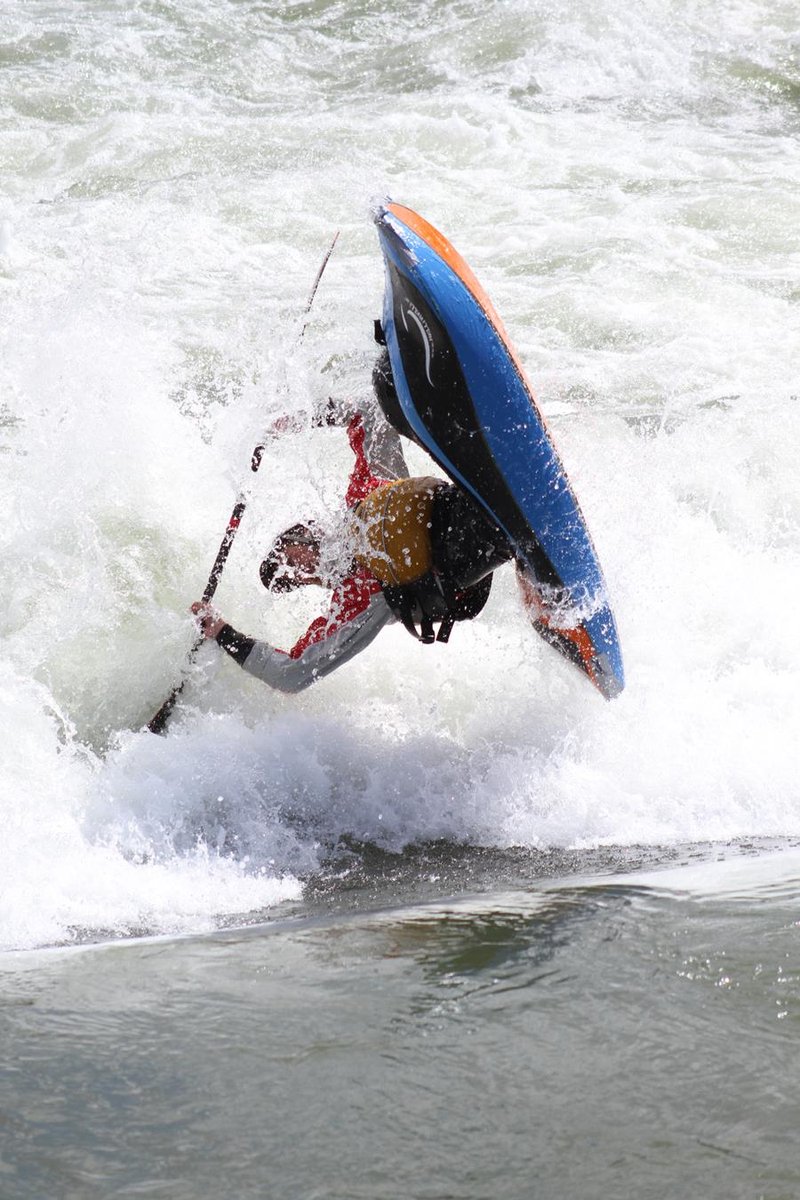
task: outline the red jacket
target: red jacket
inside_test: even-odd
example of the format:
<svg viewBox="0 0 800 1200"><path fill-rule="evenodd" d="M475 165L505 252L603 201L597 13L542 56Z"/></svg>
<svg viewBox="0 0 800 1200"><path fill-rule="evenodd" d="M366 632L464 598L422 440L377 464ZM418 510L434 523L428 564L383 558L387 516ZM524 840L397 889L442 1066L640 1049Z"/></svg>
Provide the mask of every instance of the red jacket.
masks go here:
<svg viewBox="0 0 800 1200"><path fill-rule="evenodd" d="M289 693L299 692L352 658L369 644L383 627L395 619L383 596L380 582L368 571L359 569L343 579L333 591L327 613L315 619L293 647L287 652L240 634L226 625L217 637L218 642L247 671L276 689ZM347 433L355 458L345 495L347 507L351 508L382 484L388 481L373 473L365 453L365 427L361 415L357 414L348 422Z"/></svg>

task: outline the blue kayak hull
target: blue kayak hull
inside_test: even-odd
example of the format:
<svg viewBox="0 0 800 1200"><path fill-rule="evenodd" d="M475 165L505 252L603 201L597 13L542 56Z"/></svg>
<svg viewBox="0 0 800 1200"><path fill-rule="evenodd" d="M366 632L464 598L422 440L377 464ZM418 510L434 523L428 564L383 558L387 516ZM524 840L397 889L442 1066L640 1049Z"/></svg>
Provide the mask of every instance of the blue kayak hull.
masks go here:
<svg viewBox="0 0 800 1200"><path fill-rule="evenodd" d="M452 481L469 493L503 531L514 548L523 596L535 628L546 640L583 670L607 699L619 694L625 682L617 629L597 555L576 498L520 364L494 308L472 272L448 241L413 210L391 203L377 211L376 221L386 269L383 327L400 406L417 439Z"/></svg>

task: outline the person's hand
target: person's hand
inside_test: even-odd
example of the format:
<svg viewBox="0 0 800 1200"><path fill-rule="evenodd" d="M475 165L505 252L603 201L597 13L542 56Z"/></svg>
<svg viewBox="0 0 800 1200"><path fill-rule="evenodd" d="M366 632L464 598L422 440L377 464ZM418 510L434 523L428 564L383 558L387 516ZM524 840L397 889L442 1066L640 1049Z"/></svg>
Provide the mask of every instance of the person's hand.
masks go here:
<svg viewBox="0 0 800 1200"><path fill-rule="evenodd" d="M305 422L301 416L297 414L284 414L274 420L266 432L266 437L271 440L275 439L284 434L298 432L303 428Z"/></svg>
<svg viewBox="0 0 800 1200"><path fill-rule="evenodd" d="M208 639L215 639L226 622L219 612L212 605L201 602L196 602L191 605L191 611L195 615L200 632Z"/></svg>

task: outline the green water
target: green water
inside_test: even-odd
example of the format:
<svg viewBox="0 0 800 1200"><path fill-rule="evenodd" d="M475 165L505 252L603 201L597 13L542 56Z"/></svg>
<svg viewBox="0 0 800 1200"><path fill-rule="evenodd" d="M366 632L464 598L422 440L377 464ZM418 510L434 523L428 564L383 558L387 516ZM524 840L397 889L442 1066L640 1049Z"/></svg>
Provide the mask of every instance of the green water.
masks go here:
<svg viewBox="0 0 800 1200"><path fill-rule="evenodd" d="M336 917L296 913L257 927L198 938L133 943L4 959L0 1007L3 1195L20 1200L57 1196L77 1200L135 1196L198 1200L226 1197L362 1197L366 1200L488 1200L703 1197L790 1200L800 1189L796 1047L800 1014L800 968L796 951L798 851L743 855L731 848L722 859L622 875L538 877L509 891L379 912L349 911ZM372 882L375 901L386 885Z"/></svg>

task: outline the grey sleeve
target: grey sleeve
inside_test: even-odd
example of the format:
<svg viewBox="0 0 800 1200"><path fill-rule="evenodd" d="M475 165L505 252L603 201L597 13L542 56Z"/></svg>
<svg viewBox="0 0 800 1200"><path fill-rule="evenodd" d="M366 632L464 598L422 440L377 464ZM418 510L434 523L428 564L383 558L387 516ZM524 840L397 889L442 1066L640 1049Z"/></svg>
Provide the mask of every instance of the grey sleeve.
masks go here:
<svg viewBox="0 0 800 1200"><path fill-rule="evenodd" d="M364 611L326 638L307 647L298 658L294 658L264 642L255 641L249 653L241 664L245 671L283 693L297 694L350 660L371 643L383 627L395 620L382 594L376 593Z"/></svg>
<svg viewBox="0 0 800 1200"><path fill-rule="evenodd" d="M389 480L407 478L409 474L399 434L387 421L376 400L372 398L362 406L361 413L365 431L364 450L365 456L373 473L382 479Z"/></svg>

